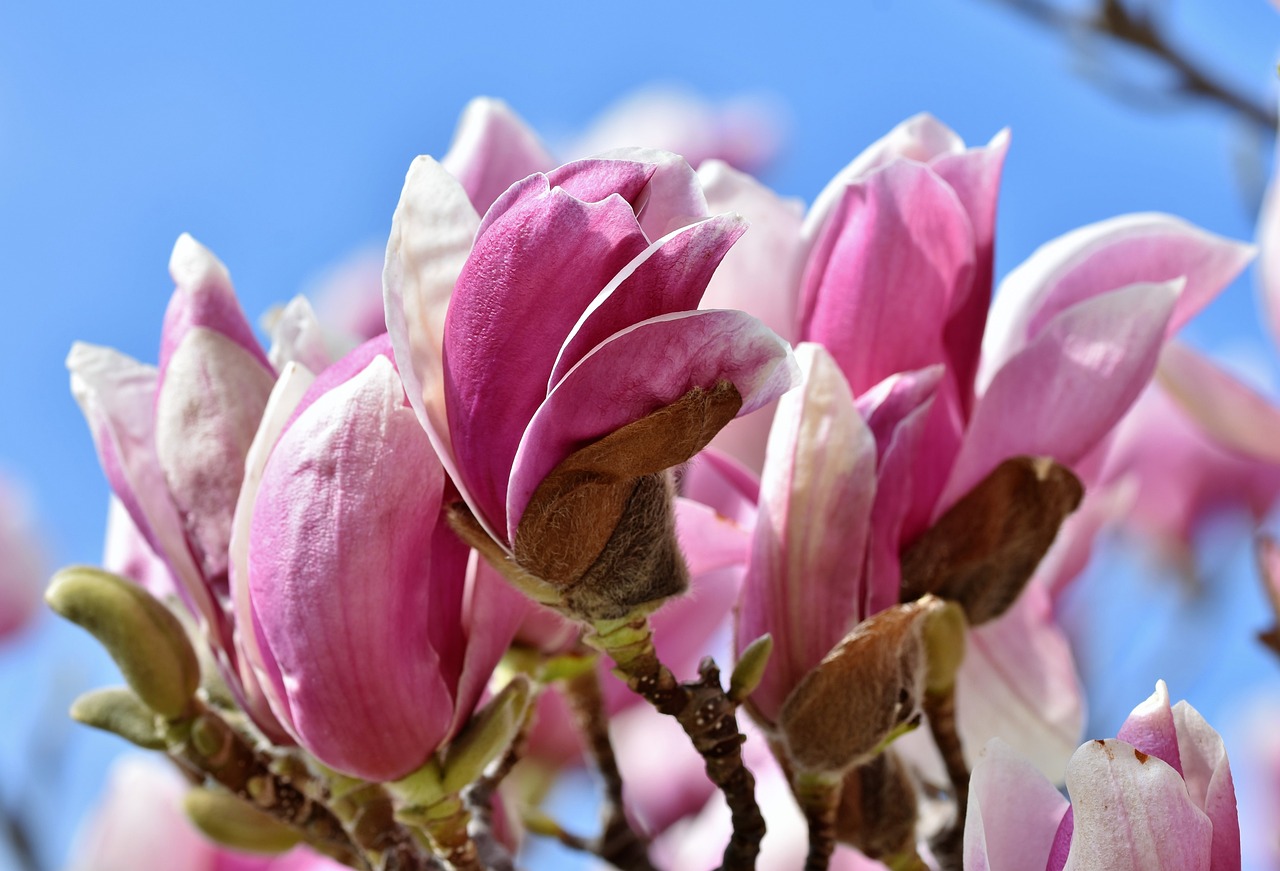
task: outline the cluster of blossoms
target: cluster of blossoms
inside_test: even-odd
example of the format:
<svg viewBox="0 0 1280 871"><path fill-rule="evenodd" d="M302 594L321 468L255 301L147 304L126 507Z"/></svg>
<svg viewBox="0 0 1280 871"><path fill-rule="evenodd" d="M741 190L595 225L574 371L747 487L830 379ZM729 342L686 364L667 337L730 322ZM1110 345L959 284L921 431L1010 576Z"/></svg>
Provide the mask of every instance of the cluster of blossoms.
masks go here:
<svg viewBox="0 0 1280 871"><path fill-rule="evenodd" d="M176 285L153 368L105 348L76 345L68 365L115 499L106 569L65 569L48 594L54 609L94 631L117 659L131 687L82 697L73 716L170 756L193 783L184 807L204 833L235 848L274 852L304 846L261 867L510 868L522 837L549 835L617 867L1000 869L1240 867L1240 838L1230 771L1220 738L1185 702L1173 707L1162 683L1114 738L1083 743L1080 687L1052 604L1082 567L1094 535L1150 478L1138 417L1158 367L1184 372L1166 340L1242 271L1253 251L1160 214L1122 216L1053 240L1007 276L992 305L996 202L1008 135L971 148L929 116L909 119L843 169L807 212L725 163L633 147L560 165L504 105L478 100L444 159L417 158L394 214L382 278L384 328L347 336L298 297L274 318L271 348L258 345L221 262L189 236L178 240L169 268ZM600 836L573 835L536 806L549 778L586 758L599 770L606 797ZM733 659L727 687L709 651Z"/></svg>

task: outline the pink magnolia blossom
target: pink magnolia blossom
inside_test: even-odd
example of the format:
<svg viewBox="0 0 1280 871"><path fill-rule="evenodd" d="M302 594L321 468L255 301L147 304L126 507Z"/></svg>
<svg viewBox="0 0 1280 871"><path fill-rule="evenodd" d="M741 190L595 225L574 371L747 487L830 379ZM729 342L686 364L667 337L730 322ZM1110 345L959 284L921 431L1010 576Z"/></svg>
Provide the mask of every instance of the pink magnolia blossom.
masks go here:
<svg viewBox="0 0 1280 871"><path fill-rule="evenodd" d="M742 222L733 216L705 217L705 203L692 171L675 155L638 151L569 164L547 175L535 174L509 188L480 220L460 183L428 157L415 160L394 219L386 269L387 323L409 397L463 496L492 539L511 548L526 505L543 479L571 453L684 397L689 391L731 382L742 400L740 414L759 408L791 385L793 365L787 345L755 319L740 312L694 310L716 266L742 232Z"/></svg>
<svg viewBox="0 0 1280 871"><path fill-rule="evenodd" d="M339 871L345 866L300 846L280 856L267 856L233 851L210 843L188 820L182 810L182 798L187 786L174 770L149 757L125 755L113 765L101 802L82 828L74 845L65 871L170 871L177 868L205 871Z"/></svg>
<svg viewBox="0 0 1280 871"><path fill-rule="evenodd" d="M31 511L20 490L4 477L0 477L0 641L16 633L33 618L39 608L41 591L45 578L44 557L40 549L39 538Z"/></svg>
<svg viewBox="0 0 1280 871"><path fill-rule="evenodd" d="M370 341L330 368L301 393L287 374L275 391L250 454L247 483L236 514L235 581L240 626L252 626L252 641L245 646L276 715L298 742L329 767L370 780L391 780L412 772L466 723L523 614L523 602L490 572L479 571L468 550L442 519L445 473L406 400L385 336Z"/></svg>
<svg viewBox="0 0 1280 871"><path fill-rule="evenodd" d="M1252 255L1250 247L1222 240L1165 215L1132 215L1084 228L1044 246L1005 279L990 314L995 207L1007 136L1001 133L987 146L971 148L931 117L910 119L853 161L815 201L797 242L770 279L795 291L797 339L817 342L824 350L807 352L805 388L780 402L767 453L753 556L737 630L739 648L765 631L773 632L776 651L756 701L769 711L851 626L900 600L899 553L1002 461L1013 456L1050 456L1092 484L1098 472L1087 463L1150 380L1164 340L1235 277ZM983 629L982 655L968 664L968 685L983 687L986 699L1020 700L1026 746L1074 747L1066 733L1083 722L1069 649L1053 620L1028 615ZM770 227L786 227L788 211L774 200L755 199ZM983 726L963 702L958 707L965 737L986 739ZM763 299L766 280L758 276L738 299L750 311ZM807 534L805 530L826 529L838 511L840 535ZM729 177L728 190L749 191L746 181ZM1073 700L1064 711L1060 693Z"/></svg>
<svg viewBox="0 0 1280 871"><path fill-rule="evenodd" d="M175 245L169 266L176 288L165 317L158 370L110 349L77 343L68 357L73 392L87 419L108 481L136 531L172 577L172 587L198 623L232 688L260 728L273 738L285 739L251 673L239 655L231 611L229 552L232 521L244 473L245 458L275 380L275 372L258 344L236 298L226 268L204 247L185 234Z"/></svg>
<svg viewBox="0 0 1280 871"><path fill-rule="evenodd" d="M1185 701L1171 706L1167 688L1161 680L1152 696L1131 713L1115 739L1088 741L1077 750L1068 765L1066 779L1071 805L1029 764L997 740L989 744L973 773L965 835L965 868L969 871L1021 871L1044 868L1048 871L1095 869L1147 871L1230 871L1241 867L1241 847L1235 793L1225 749L1217 732Z"/></svg>

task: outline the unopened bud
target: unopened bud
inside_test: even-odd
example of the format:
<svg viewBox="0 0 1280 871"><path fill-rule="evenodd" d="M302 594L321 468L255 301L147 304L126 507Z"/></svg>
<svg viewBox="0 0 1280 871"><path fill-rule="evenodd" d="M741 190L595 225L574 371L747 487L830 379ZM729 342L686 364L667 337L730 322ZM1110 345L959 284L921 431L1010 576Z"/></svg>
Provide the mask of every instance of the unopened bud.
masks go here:
<svg viewBox="0 0 1280 871"><path fill-rule="evenodd" d="M56 613L87 630L103 645L116 663L129 685L145 705L167 719L176 719L185 713L199 684L199 664L195 653L180 622L165 606L139 585L111 573L88 567L71 567L57 573L46 593L46 601Z"/></svg>
<svg viewBox="0 0 1280 871"><path fill-rule="evenodd" d="M771 635L766 633L753 641L743 649L733 670L730 679L728 695L731 701L740 704L759 686L773 649L773 640Z"/></svg>
<svg viewBox="0 0 1280 871"><path fill-rule="evenodd" d="M301 833L229 792L199 788L193 788L184 797L184 811L199 830L212 840L229 848L256 853L275 854L291 849L301 841Z"/></svg>
<svg viewBox="0 0 1280 871"><path fill-rule="evenodd" d="M156 721L156 713L149 708L127 687L113 687L88 692L76 699L70 710L71 718L85 725L115 734L144 749L160 750L165 748L166 743Z"/></svg>

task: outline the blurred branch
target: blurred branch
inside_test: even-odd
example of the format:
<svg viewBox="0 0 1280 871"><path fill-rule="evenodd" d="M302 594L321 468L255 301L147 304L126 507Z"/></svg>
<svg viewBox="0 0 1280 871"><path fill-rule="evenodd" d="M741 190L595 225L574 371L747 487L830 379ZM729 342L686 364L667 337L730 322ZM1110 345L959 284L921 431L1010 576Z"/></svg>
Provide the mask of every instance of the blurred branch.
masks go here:
<svg viewBox="0 0 1280 871"><path fill-rule="evenodd" d="M1120 0L1100 0L1092 13L1069 13L1048 0L993 0L1044 26L1056 30L1105 38L1137 50L1162 66L1174 76L1175 81L1170 90L1170 96L1190 96L1216 103L1232 111L1268 136L1275 136L1277 127L1277 113L1275 108L1250 95L1240 92L1218 78L1172 43L1158 21L1149 12L1132 9Z"/></svg>

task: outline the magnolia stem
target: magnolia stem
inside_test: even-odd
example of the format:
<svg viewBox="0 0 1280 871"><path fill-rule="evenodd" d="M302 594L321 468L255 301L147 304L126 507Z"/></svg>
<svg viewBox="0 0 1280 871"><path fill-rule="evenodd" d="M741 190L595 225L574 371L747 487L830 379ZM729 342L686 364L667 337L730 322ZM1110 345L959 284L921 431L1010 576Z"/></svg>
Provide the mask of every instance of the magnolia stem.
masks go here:
<svg viewBox="0 0 1280 871"><path fill-rule="evenodd" d="M804 871L827 871L836 846L836 821L842 785L842 777L802 772L794 777L794 792L808 823L809 845Z"/></svg>
<svg viewBox="0 0 1280 871"><path fill-rule="evenodd" d="M681 684L657 658L647 615L629 619L596 622L584 641L611 656L630 688L661 712L677 719L704 761L708 777L722 792L731 813L733 833L724 851L721 871L747 871L754 868L766 824L754 796L754 778L743 762L741 746L745 739L736 723L736 705L721 687L719 670L709 657L699 665L699 680Z"/></svg>
<svg viewBox="0 0 1280 871"><path fill-rule="evenodd" d="M925 693L924 708L934 741L940 752L952 785L955 803L955 815L950 825L945 827L931 839L931 845L942 871L962 868L963 837L968 801L970 774L957 729L955 692L953 686L947 690Z"/></svg>
<svg viewBox="0 0 1280 871"><path fill-rule="evenodd" d="M602 832L593 852L623 871L655 871L648 858L646 840L632 828L625 812L623 793L623 782L609 734L603 696L598 674L594 667L564 681L565 695L573 710L579 731L604 785L604 803Z"/></svg>

